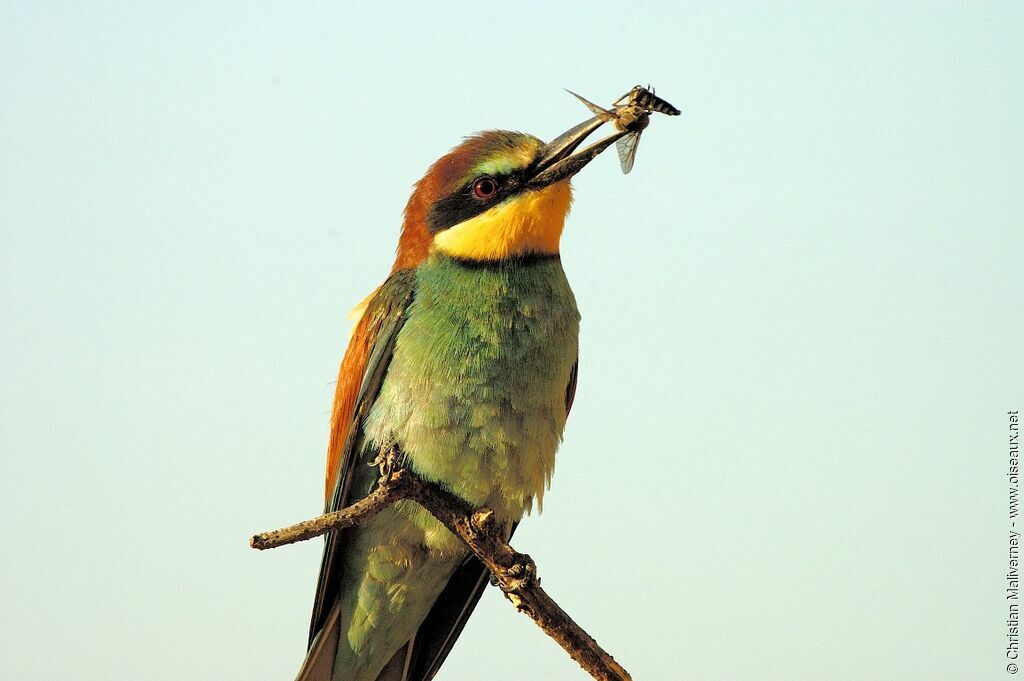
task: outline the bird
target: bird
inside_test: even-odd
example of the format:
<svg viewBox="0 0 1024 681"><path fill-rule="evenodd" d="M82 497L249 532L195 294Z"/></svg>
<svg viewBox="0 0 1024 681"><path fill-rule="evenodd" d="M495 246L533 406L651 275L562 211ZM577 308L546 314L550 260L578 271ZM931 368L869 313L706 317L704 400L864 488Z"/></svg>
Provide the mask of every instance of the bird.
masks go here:
<svg viewBox="0 0 1024 681"><path fill-rule="evenodd" d="M475 507L489 507L508 536L533 506L541 507L577 384L579 312L560 259L560 240L572 200L571 177L625 133L615 133L577 152L579 145L605 121L597 116L573 127L547 144L526 133L494 130L470 136L435 162L415 185L404 211L395 261L387 279L353 311L355 322L336 383L326 470L325 510L336 511L368 495L379 479L374 460L389 447L401 453L402 465ZM326 538L311 620L308 647L296 681L427 681L436 675L488 582L487 570L454 535L415 502L400 501L356 527L333 531Z"/></svg>

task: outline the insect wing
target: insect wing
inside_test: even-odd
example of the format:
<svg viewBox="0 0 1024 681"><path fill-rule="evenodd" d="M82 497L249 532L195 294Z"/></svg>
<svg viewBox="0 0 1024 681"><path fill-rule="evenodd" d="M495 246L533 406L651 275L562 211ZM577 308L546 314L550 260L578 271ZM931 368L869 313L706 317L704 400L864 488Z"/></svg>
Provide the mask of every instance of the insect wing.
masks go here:
<svg viewBox="0 0 1024 681"><path fill-rule="evenodd" d="M569 90L566 90L580 101L593 113L604 120L609 120L615 116L614 112L605 109L588 100L580 95Z"/></svg>
<svg viewBox="0 0 1024 681"><path fill-rule="evenodd" d="M632 170L636 156L641 132L636 132L627 135L621 138L616 141L616 147L621 167L623 174L627 174Z"/></svg>

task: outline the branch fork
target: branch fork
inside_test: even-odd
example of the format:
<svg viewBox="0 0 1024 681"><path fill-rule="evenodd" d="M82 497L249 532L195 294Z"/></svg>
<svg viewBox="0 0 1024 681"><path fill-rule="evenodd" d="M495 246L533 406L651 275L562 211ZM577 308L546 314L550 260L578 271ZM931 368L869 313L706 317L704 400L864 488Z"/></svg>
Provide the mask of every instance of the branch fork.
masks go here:
<svg viewBox="0 0 1024 681"><path fill-rule="evenodd" d="M594 678L603 681L630 681L629 673L596 643L541 587L536 565L530 556L515 551L504 538L504 531L489 508L474 509L459 497L423 479L399 464L399 452L393 448L382 452L374 463L382 472L377 487L366 497L345 508L284 528L258 534L250 538L252 548L263 550L294 543L359 524L397 501L410 500L419 504L463 541L467 547L490 571L492 584L496 584L516 608L531 618Z"/></svg>

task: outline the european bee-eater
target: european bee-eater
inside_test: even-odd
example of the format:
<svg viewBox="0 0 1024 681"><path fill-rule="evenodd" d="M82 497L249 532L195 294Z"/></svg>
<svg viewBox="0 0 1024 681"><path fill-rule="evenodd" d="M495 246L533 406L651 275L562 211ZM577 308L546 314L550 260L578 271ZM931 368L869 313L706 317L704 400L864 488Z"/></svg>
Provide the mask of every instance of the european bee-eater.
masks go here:
<svg viewBox="0 0 1024 681"><path fill-rule="evenodd" d="M396 444L412 471L454 493L474 507L489 506L509 532L535 502L539 505L550 479L576 383L579 313L559 257L560 238L571 201L570 178L623 133L614 134L576 153L579 144L604 121L595 116L546 145L532 135L494 130L471 137L434 163L415 187L406 207L395 263L389 277L363 304L340 368L332 416L326 479L327 511L342 508L367 495L379 477L372 463L382 449ZM298 677L302 681L427 681L437 672L487 584L487 572L456 537L415 503L403 500L359 526L327 536L312 618L308 654Z"/></svg>

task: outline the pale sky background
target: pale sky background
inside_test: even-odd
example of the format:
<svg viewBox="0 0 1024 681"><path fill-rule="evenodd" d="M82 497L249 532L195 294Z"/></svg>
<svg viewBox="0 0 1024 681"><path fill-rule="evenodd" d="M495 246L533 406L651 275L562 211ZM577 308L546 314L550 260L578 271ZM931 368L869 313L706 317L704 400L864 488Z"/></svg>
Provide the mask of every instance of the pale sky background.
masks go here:
<svg viewBox="0 0 1024 681"><path fill-rule="evenodd" d="M1024 5L1017 3L574 4L460 3L441 8L399 3L7 3L0 5L0 489L0 676L6 679L290 680L302 658L321 542L261 553L248 549L248 535L314 515L320 507L332 385L346 340L346 313L387 274L411 183L464 135L486 128L518 128L549 140L587 115L561 87L607 102L637 83L652 84L684 114L652 121L629 177L609 152L579 175L562 256L583 313L579 391L544 512L522 524L515 546L537 558L546 589L640 680L1006 679L1008 409L1024 409L1021 257L1024 253ZM437 679L587 679L559 648L490 589Z"/></svg>

